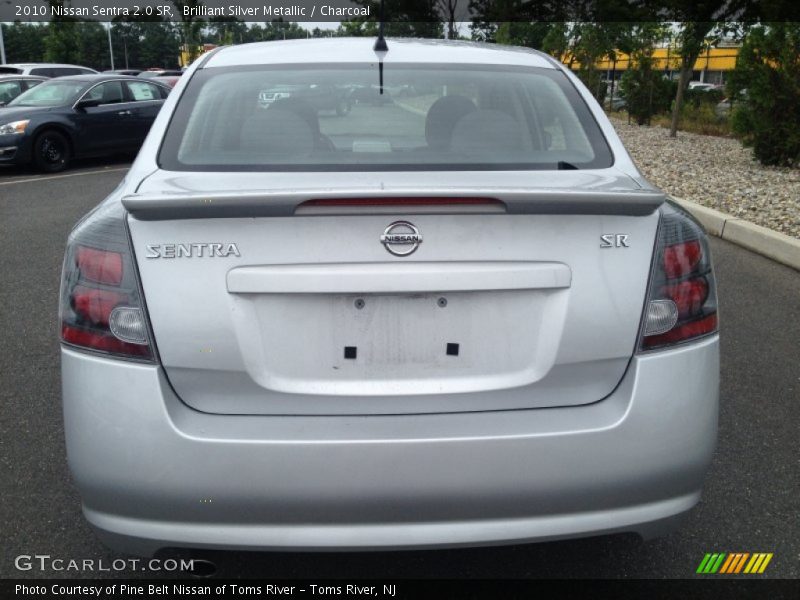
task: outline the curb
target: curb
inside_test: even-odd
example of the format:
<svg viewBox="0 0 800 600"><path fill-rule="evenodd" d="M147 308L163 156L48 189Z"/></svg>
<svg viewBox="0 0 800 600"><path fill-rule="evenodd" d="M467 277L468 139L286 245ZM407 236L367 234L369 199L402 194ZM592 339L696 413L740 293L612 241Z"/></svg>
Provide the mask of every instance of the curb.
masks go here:
<svg viewBox="0 0 800 600"><path fill-rule="evenodd" d="M691 213L706 229L708 233L752 251L780 263L800 271L800 240L704 206L684 199L672 197L674 201Z"/></svg>

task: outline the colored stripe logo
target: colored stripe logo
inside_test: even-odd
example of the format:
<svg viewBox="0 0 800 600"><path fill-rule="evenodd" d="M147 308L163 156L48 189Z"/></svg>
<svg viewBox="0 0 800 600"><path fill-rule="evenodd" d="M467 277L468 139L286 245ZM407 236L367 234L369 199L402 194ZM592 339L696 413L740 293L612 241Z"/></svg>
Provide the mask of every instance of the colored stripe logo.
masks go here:
<svg viewBox="0 0 800 600"><path fill-rule="evenodd" d="M707 553L706 554L695 572L699 574L763 574L774 555L772 553Z"/></svg>

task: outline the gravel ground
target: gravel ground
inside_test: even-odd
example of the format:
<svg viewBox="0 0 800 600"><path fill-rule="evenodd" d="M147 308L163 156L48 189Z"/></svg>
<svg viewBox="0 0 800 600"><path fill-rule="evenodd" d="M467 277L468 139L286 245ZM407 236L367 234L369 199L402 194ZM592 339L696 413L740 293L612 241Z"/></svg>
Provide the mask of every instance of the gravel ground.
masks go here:
<svg viewBox="0 0 800 600"><path fill-rule="evenodd" d="M653 183L671 195L693 201L800 239L800 169L763 167L752 157L751 150L744 148L737 139L701 135L679 131L676 139L669 138L667 129L657 126L650 127L627 123L625 119L612 116L612 123L643 174Z"/></svg>

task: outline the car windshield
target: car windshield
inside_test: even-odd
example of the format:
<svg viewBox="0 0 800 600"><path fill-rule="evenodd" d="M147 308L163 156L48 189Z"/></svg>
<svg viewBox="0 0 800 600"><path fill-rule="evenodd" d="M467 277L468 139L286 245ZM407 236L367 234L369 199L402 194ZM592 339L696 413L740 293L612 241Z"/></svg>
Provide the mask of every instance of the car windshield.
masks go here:
<svg viewBox="0 0 800 600"><path fill-rule="evenodd" d="M612 154L590 110L568 78L556 69L484 65L384 64L382 85L376 63L344 65L291 65L201 69L195 74L171 121L160 156L162 167L173 170L494 170L524 169L601 168L613 164Z"/></svg>
<svg viewBox="0 0 800 600"><path fill-rule="evenodd" d="M87 85L83 82L65 81L51 81L45 82L21 94L9 104L9 106L54 107L71 105L77 98L79 94Z"/></svg>

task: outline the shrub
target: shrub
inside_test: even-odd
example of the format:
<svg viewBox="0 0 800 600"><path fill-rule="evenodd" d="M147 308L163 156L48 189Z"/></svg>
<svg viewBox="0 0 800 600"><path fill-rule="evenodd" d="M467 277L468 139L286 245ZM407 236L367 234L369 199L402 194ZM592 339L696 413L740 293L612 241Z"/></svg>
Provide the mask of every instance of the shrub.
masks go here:
<svg viewBox="0 0 800 600"><path fill-rule="evenodd" d="M652 69L646 62L635 69L628 69L623 75L620 81L620 95L625 99L628 113L640 125L650 122L651 118L655 115L669 110L674 92L674 87L671 82L663 78L660 72Z"/></svg>
<svg viewBox="0 0 800 600"><path fill-rule="evenodd" d="M702 103L698 106L684 103L682 107L680 121L680 130L703 135L726 136L730 135L730 127L727 118L716 116L715 106L710 103ZM670 115L664 114L655 119L656 124L666 128L670 128L671 120Z"/></svg>
<svg viewBox="0 0 800 600"><path fill-rule="evenodd" d="M684 95L684 103L695 107L699 107L705 105L710 105L714 106L724 99L725 95L723 91L718 89L710 89L706 90L700 89L686 89Z"/></svg>
<svg viewBox="0 0 800 600"><path fill-rule="evenodd" d="M800 58L800 23L784 22L753 28L744 43L728 85L730 97L736 97L743 90L747 89L746 98L736 104L731 119L733 130L740 135L744 144L753 148L754 154L759 161L767 165L797 165L800 161Z"/></svg>
<svg viewBox="0 0 800 600"><path fill-rule="evenodd" d="M605 82L603 81L601 71L591 68L593 69L579 70L575 73L586 86L598 102L602 105L604 103L607 90Z"/></svg>

